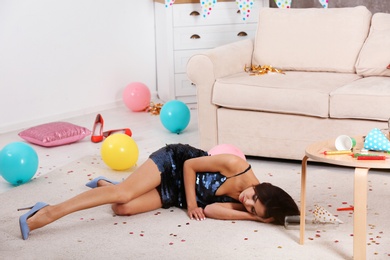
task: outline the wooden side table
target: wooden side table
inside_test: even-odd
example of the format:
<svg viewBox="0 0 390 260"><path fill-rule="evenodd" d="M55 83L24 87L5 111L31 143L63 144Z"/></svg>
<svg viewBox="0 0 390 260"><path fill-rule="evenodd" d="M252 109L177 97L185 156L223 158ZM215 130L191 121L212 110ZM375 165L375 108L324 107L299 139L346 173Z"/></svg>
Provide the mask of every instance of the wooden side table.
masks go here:
<svg viewBox="0 0 390 260"><path fill-rule="evenodd" d="M335 139L312 144L306 148L305 155L302 161L301 188L301 204L300 227L300 244L304 245L305 219L306 197L306 183L307 163L308 159L318 162L326 163L336 165L351 167L355 168L354 179L354 225L353 230L354 234L353 241L353 255L354 259L366 259L366 248L367 226L367 175L370 168L383 169L390 169L390 161L386 160L377 161L371 160L365 161L356 159L349 155L325 155L323 151L332 151L336 150L334 143ZM356 137L357 144L354 149L354 152L360 152L364 145L364 137ZM382 152L369 152L381 155L387 154Z"/></svg>

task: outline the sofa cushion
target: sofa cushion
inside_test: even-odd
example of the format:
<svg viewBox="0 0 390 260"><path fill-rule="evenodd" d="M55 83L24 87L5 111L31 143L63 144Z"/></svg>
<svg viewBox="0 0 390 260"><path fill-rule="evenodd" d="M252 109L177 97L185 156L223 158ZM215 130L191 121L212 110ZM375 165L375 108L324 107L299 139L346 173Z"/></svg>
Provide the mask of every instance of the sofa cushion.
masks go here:
<svg viewBox="0 0 390 260"><path fill-rule="evenodd" d="M360 79L335 90L330 95L330 118L344 118L374 120L378 120L387 121L390 116L390 77L373 77L369 77Z"/></svg>
<svg viewBox="0 0 390 260"><path fill-rule="evenodd" d="M380 13L375 13L372 18L372 23L369 35L362 49L357 62L356 69L358 74L364 76L390 76L390 69L387 69L387 67L390 63L390 14Z"/></svg>
<svg viewBox="0 0 390 260"><path fill-rule="evenodd" d="M314 8L304 9L292 9L262 8L259 15L258 29L255 40L254 53L252 62L256 65L270 65L285 70L316 71L342 72L351 73L355 72L355 66L359 53L368 34L371 20L371 13L363 6L349 8L340 8L318 9Z"/></svg>
<svg viewBox="0 0 390 260"><path fill-rule="evenodd" d="M245 72L222 78L216 80L213 91L212 102L217 105L230 108L250 110L265 111L281 113L298 114L328 118L329 114L329 93L338 88L355 80L361 78L355 74L330 73L320 72L305 72L289 71L284 74L271 73L259 76L251 76Z"/></svg>

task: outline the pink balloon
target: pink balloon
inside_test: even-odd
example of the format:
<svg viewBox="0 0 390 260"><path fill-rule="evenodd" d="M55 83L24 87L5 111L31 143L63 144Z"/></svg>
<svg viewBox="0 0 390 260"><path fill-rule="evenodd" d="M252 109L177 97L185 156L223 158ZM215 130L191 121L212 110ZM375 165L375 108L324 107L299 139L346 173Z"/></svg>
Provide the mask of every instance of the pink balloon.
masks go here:
<svg viewBox="0 0 390 260"><path fill-rule="evenodd" d="M151 98L151 94L149 89L145 84L138 82L134 82L127 85L123 93L123 100L126 106L131 110L135 112L144 111L150 104Z"/></svg>
<svg viewBox="0 0 390 260"><path fill-rule="evenodd" d="M244 154L241 150L234 146L229 144L220 144L210 149L208 153L211 155L224 154L233 154L240 157L245 160L246 160L246 158Z"/></svg>

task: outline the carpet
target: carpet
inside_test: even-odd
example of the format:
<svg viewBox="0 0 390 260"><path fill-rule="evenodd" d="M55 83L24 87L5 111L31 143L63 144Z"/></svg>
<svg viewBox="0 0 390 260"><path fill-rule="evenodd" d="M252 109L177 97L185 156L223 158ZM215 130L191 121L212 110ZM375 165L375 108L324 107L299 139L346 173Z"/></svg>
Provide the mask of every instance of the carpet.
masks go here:
<svg viewBox="0 0 390 260"><path fill-rule="evenodd" d="M32 206L39 200L53 205L88 189L84 184L93 178L102 175L115 180L120 180L131 174L132 170L117 172L107 168L98 156L87 156L73 162L0 195L0 259L7 259L195 259L352 259L353 229L353 211L337 212L337 208L353 203L353 169L309 163L307 183L307 215L317 203L340 218L344 223L333 229L320 228L306 231L305 245L299 245L299 231L286 229L282 226L246 221L227 221L208 219L201 221L193 221L188 218L185 211L177 208L163 209L128 217L115 216L108 205L82 211L67 216L47 226L32 232L28 240L22 241L17 218L24 212L19 212L16 208ZM390 216L389 208L390 190L388 171L371 171L369 175L367 259L390 259L390 228L387 223ZM300 162L266 160L255 158L248 159L261 182L270 182L285 189L299 204L300 188Z"/></svg>

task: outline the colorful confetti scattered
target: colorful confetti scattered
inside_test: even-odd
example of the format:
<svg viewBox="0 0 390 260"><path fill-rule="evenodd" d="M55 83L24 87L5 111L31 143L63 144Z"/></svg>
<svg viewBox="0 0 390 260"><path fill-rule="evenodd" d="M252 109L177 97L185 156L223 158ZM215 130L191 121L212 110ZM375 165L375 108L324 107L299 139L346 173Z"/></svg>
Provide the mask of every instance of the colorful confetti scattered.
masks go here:
<svg viewBox="0 0 390 260"><path fill-rule="evenodd" d="M382 256L390 256L390 252L381 252L378 248L384 247L387 241L383 238L381 238L386 236L382 235L383 231L378 232L376 224L369 224L369 229L371 229L366 243L371 247L371 254L379 254ZM63 169L62 172L63 173L71 174L78 173L81 171L85 171L83 176L84 179L93 177L97 172L88 172L87 173L88 169L73 168L75 169L73 170ZM176 246L181 242L183 243L188 241L186 239L182 239L180 233L176 234L172 233L170 239L163 242L166 246L168 241L170 246L176 244ZM330 208L336 209L337 206L342 205L347 206L351 206L348 201L349 197L343 197L343 193L339 196L344 198L340 201L330 201L334 204L327 204L325 199L325 204ZM323 229L322 231L318 231L310 236L309 240L326 239L328 234L329 233L321 233L325 231ZM131 231L125 230L125 235L127 231L129 235L136 234L136 239L138 236L146 238L140 239L143 240L148 239L152 235L145 237L146 235L143 230L140 234L138 231ZM169 211L156 211L152 213L156 216L161 215L165 215L163 213L167 214L167 212L174 212L174 209L169 209ZM120 220L121 217L118 217L117 222L113 224L120 226L120 224L127 225L128 223L130 228L130 222ZM94 218L84 217L78 219L82 221L86 220L86 222L95 220ZM176 226L181 228L184 224L188 226L191 222L186 222L182 220L181 224ZM378 186L376 185L369 184L369 189L372 190L374 189L378 190ZM333 239L330 239L330 242L339 243L343 243L342 238L341 242L333 237ZM353 212L343 213L340 213L340 216L347 216L347 214L353 215ZM332 192L338 192L338 187L339 186L335 185ZM377 216L379 215L378 211L373 213L373 207L371 210L371 214ZM241 240L248 241L249 237L241 236ZM269 177L273 177L273 173L267 173ZM232 224L241 223L237 221L231 221ZM94 164L98 163L96 158L93 159L96 161L91 163ZM252 232L260 232L256 229L252 229ZM283 246L273 245L280 249ZM53 180L53 183L58 183L58 180ZM49 176L44 176L45 179L49 179ZM184 232L185 228L179 230ZM388 185L382 182L381 185ZM332 197L337 197L335 193ZM353 238L353 233L349 235ZM79 240L75 240L78 242L84 242ZM72 184L70 182L63 184ZM332 187L328 187L328 189L332 189ZM190 239L186 245L190 243ZM61 168L56 170L61 171ZM372 250L373 249L377 250L378 252ZM275 176L279 176L276 173ZM114 214L113 217L117 217ZM134 240L134 237L130 238ZM338 215L333 215L336 217ZM345 234L348 236L348 233ZM325 190L327 186L326 184ZM297 173L300 174L300 172Z"/></svg>

